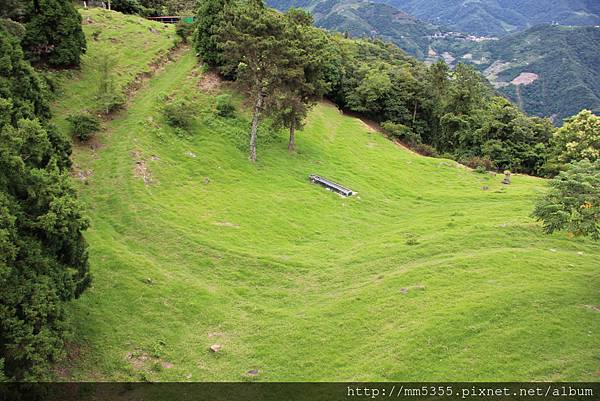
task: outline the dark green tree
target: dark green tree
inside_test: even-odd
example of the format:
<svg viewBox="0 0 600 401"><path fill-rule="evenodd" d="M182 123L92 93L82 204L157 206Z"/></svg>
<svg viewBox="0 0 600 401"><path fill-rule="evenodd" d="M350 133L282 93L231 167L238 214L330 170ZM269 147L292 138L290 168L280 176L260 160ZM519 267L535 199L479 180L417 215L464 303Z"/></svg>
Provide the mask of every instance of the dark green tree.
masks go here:
<svg viewBox="0 0 600 401"><path fill-rule="evenodd" d="M81 25L81 17L70 0L36 0L30 12L26 26L26 34L22 41L22 45L28 59L35 64L41 63L54 67L76 67L80 65L81 56L86 50L86 40Z"/></svg>
<svg viewBox="0 0 600 401"><path fill-rule="evenodd" d="M326 35L312 26L312 17L304 11L291 8L286 13L286 27L283 44L288 50L288 68L281 71L281 84L275 94L272 114L276 122L289 129L289 137L288 148L290 152L295 150L295 131L302 128L306 117L309 111L324 94L329 87L325 79L325 71L324 67L328 55L326 51L327 39Z"/></svg>
<svg viewBox="0 0 600 401"><path fill-rule="evenodd" d="M44 87L34 70L23 59L23 54L17 42L0 27L0 289L0 357L3 361L4 371L8 377L20 380L41 377L49 361L61 355L64 336L67 330L65 303L79 295L89 284L87 249L82 233L88 224L83 215L68 173L70 166L70 141L47 123L49 116Z"/></svg>
<svg viewBox="0 0 600 401"><path fill-rule="evenodd" d="M224 24L225 9L231 5L231 0L203 0L199 5L196 15L195 23L196 25L196 31L194 41L196 51L202 62L212 67L218 67L222 65L223 61L221 55L221 51L218 47L218 39L217 35L220 27Z"/></svg>

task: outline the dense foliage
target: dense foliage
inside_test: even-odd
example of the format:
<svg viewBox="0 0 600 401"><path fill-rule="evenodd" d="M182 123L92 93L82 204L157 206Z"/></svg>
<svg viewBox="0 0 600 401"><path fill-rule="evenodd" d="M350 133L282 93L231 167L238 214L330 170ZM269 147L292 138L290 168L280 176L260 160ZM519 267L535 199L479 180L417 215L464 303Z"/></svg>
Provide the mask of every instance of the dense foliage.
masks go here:
<svg viewBox="0 0 600 401"><path fill-rule="evenodd" d="M71 143L48 123L49 113L47 92L42 80L24 59L22 51L17 41L0 28L0 289L0 356L7 376L18 379L34 377L42 372L48 361L60 355L67 327L64 303L78 296L89 284L87 249L82 234L87 225L69 178Z"/></svg>
<svg viewBox="0 0 600 401"><path fill-rule="evenodd" d="M111 9L117 11L128 14L137 14L143 16L179 15L188 15L193 13L195 2L187 0L111 0Z"/></svg>
<svg viewBox="0 0 600 401"><path fill-rule="evenodd" d="M537 203L533 215L536 219L543 222L544 229L548 233L565 229L574 236L589 236L596 240L600 239L600 161L591 162L584 160L573 164L565 171L561 173L550 182L550 191L540 198Z"/></svg>
<svg viewBox="0 0 600 401"><path fill-rule="evenodd" d="M25 36L22 40L22 44L28 58L34 63L43 63L55 67L70 67L79 65L81 56L86 50L86 41L81 25L81 17L70 0L39 0L31 10L30 15L27 19Z"/></svg>
<svg viewBox="0 0 600 401"><path fill-rule="evenodd" d="M66 118L70 125L70 131L72 135L76 137L81 141L87 141L91 136L91 135L99 130L101 125L99 119L95 116L89 113L83 113L73 114Z"/></svg>
<svg viewBox="0 0 600 401"><path fill-rule="evenodd" d="M563 126L555 134L556 146L558 162L565 163L586 159L593 162L600 160L600 117L595 115L588 110L582 110L579 114L567 120Z"/></svg>
<svg viewBox="0 0 600 401"><path fill-rule="evenodd" d="M220 53L217 47L218 43L217 36L217 29L224 24L224 14L225 7L229 4L229 0L207 0L200 3L197 13L195 22L196 26L196 33L194 42L196 51L201 57L204 62L211 66L219 66L223 63L220 57Z"/></svg>

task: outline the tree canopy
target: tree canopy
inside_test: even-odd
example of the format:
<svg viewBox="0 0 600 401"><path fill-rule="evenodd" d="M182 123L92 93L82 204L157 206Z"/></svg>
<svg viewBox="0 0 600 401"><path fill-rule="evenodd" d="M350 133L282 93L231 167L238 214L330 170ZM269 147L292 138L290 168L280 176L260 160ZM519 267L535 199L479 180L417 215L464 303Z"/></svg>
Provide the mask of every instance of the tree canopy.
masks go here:
<svg viewBox="0 0 600 401"><path fill-rule="evenodd" d="M91 283L88 271L87 247L82 235L88 224L71 183L69 175L71 145L69 140L49 124L48 96L43 81L25 60L17 40L0 27L0 289L0 360L8 377L22 379L39 377L48 361L59 356L67 329L65 303L79 295Z"/></svg>
<svg viewBox="0 0 600 401"><path fill-rule="evenodd" d="M568 165L567 170L562 172L550 182L550 190L538 200L533 215L538 221L543 222L544 230L549 233L566 229L572 236L589 236L596 240L600 239L600 161L591 162L587 159Z"/></svg>
<svg viewBox="0 0 600 401"><path fill-rule="evenodd" d="M70 0L39 0L31 7L26 25L26 33L21 42L28 59L35 63L43 63L55 67L71 67L80 65L80 57L86 50L86 41L81 25L81 17Z"/></svg>

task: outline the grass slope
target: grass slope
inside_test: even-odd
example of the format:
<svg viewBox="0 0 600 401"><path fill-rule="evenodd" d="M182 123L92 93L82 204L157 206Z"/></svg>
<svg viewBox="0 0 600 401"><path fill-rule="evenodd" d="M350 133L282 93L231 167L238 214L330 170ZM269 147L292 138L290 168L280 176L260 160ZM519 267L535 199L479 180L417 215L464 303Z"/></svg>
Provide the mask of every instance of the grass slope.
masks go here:
<svg viewBox="0 0 600 401"><path fill-rule="evenodd" d="M289 155L283 133L260 147L258 164L249 163L234 134L248 117L240 112L235 120L214 117L214 94L197 89L201 73L189 52L147 82L125 110L107 123L106 131L98 136L103 148L95 151L79 147L74 161L93 174L80 187L81 198L87 204L92 225L87 233L94 284L73 306L76 343L71 345L71 358L60 365L59 378L79 380L486 380L598 380L600 360L599 245L586 240L571 240L562 235L545 236L529 217L535 195L543 189L544 181L517 175L510 186L502 186L498 177L477 174L448 161L421 157L405 151L367 128L360 120L343 115L330 104L318 104L298 138L298 153ZM198 114L191 137L180 138L164 123L158 110L167 97L186 96L196 103ZM309 173L325 175L359 192L347 200L308 183ZM207 351L212 343L224 346L218 354ZM251 368L260 370L256 377L246 374ZM152 180L148 186L135 172Z"/></svg>
<svg viewBox="0 0 600 401"><path fill-rule="evenodd" d="M82 65L79 71L66 71L55 74L57 85L60 91L59 96L60 101L56 103L53 111L57 125L65 130L67 124L65 119L70 113L79 112L83 110L95 111L98 107L96 97L100 75L98 60L108 56L114 61L113 74L115 86L122 91L126 90L134 81L151 72L153 63L166 56L169 50L173 47L176 36L173 25L166 25L141 18L99 8L79 9L83 22L83 27L87 40L87 52L82 58Z"/></svg>

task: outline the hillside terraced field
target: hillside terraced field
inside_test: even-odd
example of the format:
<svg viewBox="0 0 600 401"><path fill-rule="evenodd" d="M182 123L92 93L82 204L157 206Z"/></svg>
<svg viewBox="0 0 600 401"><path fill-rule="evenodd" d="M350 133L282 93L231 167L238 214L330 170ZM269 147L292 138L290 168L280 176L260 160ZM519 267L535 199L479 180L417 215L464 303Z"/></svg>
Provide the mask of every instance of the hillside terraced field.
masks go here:
<svg viewBox="0 0 600 401"><path fill-rule="evenodd" d="M189 50L145 81L125 109L111 118L98 136L95 149L79 145L73 161L85 174L76 181L92 222L87 234L94 285L72 305L76 343L69 344L70 358L57 365L56 374L61 380L156 380L160 381L251 380L270 381L335 380L597 380L600 376L600 246L592 241L542 234L541 227L529 217L536 195L544 191L544 180L514 175L512 185L501 185L502 177L476 173L447 160L422 157L406 151L328 103L320 103L310 115L306 128L298 134L296 154L288 154L285 133L274 133L259 148L259 162L249 163L238 134L247 120L242 99L228 84L207 91L201 83L204 73ZM179 135L165 123L159 109L166 100L184 96L196 105L197 115L189 136ZM359 192L345 199L307 181L310 173L322 174ZM238 108L237 117L228 119L214 115L216 93L232 92ZM78 86L69 86L74 95L57 100L57 111L77 107ZM223 346L217 354L207 350L213 343Z"/></svg>

